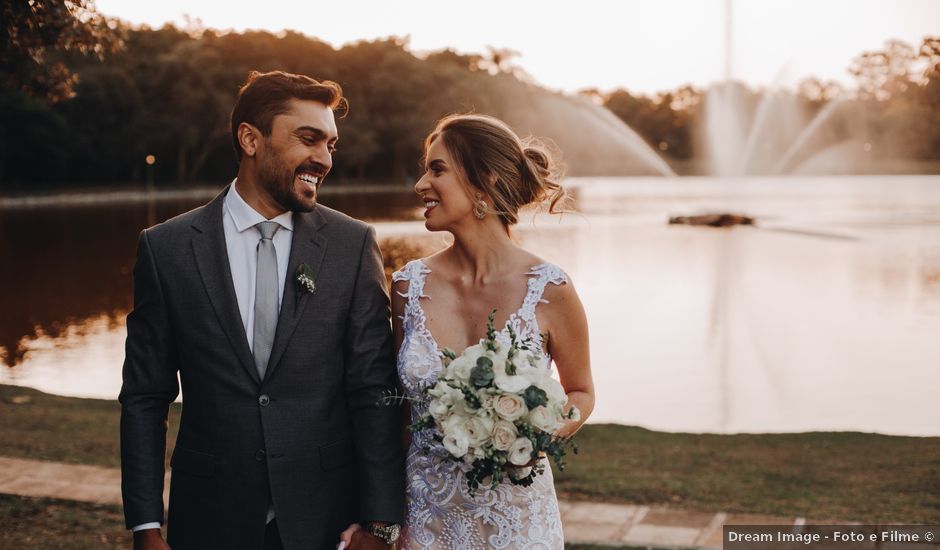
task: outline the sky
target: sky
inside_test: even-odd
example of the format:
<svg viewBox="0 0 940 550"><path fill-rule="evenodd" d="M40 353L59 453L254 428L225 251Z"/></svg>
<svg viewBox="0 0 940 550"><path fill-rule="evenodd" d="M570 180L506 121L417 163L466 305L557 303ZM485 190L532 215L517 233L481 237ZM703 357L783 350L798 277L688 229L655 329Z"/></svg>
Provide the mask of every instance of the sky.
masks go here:
<svg viewBox="0 0 940 550"><path fill-rule="evenodd" d="M208 28L227 30L263 29L275 32L291 29L325 41L337 48L352 41L409 36L410 49L418 53L449 48L465 53L486 52L486 46L513 49L521 54L514 62L548 88L571 92L590 87L608 91L619 87L646 94L673 89L686 84L701 86L723 79L725 72L726 6L731 5L731 75L755 86L790 85L810 76L852 84L848 69L852 59L863 51L881 48L886 40L897 37L917 47L924 35L940 36L940 0L540 0L478 0L460 3L437 0L332 0L268 0L246 4L216 1L170 0L96 0L98 11L133 23L158 27L169 21L184 26L188 16Z"/></svg>

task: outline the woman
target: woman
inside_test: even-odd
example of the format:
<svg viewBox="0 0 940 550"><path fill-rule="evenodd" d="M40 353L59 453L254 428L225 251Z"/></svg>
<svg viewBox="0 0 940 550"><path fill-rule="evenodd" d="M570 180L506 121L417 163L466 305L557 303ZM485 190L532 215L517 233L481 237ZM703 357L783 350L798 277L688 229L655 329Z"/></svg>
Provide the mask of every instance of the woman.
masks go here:
<svg viewBox="0 0 940 550"><path fill-rule="evenodd" d="M425 204L425 225L429 231L449 231L455 239L451 246L427 258L410 262L393 276L392 308L401 382L407 394L414 397L435 381L442 367L440 350L446 347L459 352L483 339L488 315L496 308L496 328L503 328L498 336L508 342L510 326L518 336L532 338L554 361L569 401L581 411L580 421L568 421L556 432L559 437L571 437L589 416L595 403L589 360L588 331L584 311L573 285L562 270L518 246L511 238L510 227L517 222L520 207L547 201L553 213L565 198L565 190L553 179L552 157L536 145L524 143L506 124L490 116L454 115L442 119L425 142L425 173L414 188ZM407 518L401 546L408 549L563 548L563 537L550 467L528 488L505 483L494 489L480 487L473 495L468 490L462 462L442 461L437 453L423 450L433 442L427 432L418 432L410 445L407 463ZM425 413L420 402L412 410L412 420Z"/></svg>

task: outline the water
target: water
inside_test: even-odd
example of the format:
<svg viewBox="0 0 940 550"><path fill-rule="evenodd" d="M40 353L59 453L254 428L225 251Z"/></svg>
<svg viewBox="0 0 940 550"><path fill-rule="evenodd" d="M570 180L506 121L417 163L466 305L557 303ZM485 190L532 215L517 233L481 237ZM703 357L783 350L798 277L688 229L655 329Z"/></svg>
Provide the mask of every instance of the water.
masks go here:
<svg viewBox="0 0 940 550"><path fill-rule="evenodd" d="M887 176L794 178L620 178L568 180L577 187L577 214L559 218L542 214L520 224L516 235L525 246L569 271L588 312L598 405L592 420L637 425L659 430L705 432L780 432L818 430L859 430L893 434L940 435L940 245L940 177ZM131 305L132 270L137 232L152 220L162 220L199 203L189 200L73 207L43 207L0 210L0 281L3 292L0 326L0 383L25 385L60 394L114 399L119 389L125 317ZM416 199L411 194L328 195L323 201L376 224L389 273L408 260L446 245L444 237L424 231ZM665 225L669 216L712 210L743 212L758 217L758 227L736 227L729 230Z"/></svg>

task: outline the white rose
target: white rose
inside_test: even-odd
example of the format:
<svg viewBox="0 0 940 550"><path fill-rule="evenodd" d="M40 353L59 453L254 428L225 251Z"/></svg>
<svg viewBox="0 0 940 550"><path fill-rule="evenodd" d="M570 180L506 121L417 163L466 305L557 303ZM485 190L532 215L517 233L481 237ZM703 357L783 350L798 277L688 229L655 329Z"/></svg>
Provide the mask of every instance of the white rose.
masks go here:
<svg viewBox="0 0 940 550"><path fill-rule="evenodd" d="M509 375L497 373L494 379L494 383L497 388L506 392L514 393L521 392L531 385L530 381L526 377L517 375Z"/></svg>
<svg viewBox="0 0 940 550"><path fill-rule="evenodd" d="M567 402L567 396L560 382L548 376L545 376L535 381L535 385L544 391L551 402L563 404Z"/></svg>
<svg viewBox="0 0 940 550"><path fill-rule="evenodd" d="M438 381L434 386L427 390L427 393L431 396L437 398L441 397L448 393L450 389L446 382L442 381Z"/></svg>
<svg viewBox="0 0 940 550"><path fill-rule="evenodd" d="M531 441L525 437L520 437L515 440L510 447L508 459L510 463L519 466L526 465L532 458L533 446Z"/></svg>
<svg viewBox="0 0 940 550"><path fill-rule="evenodd" d="M432 400L429 405L429 413L435 420L439 420L449 412L450 408L450 404L448 404L444 398Z"/></svg>
<svg viewBox="0 0 940 550"><path fill-rule="evenodd" d="M542 376L542 372L528 363L517 360L512 361L516 366L516 374L520 376L524 376L531 380L537 380Z"/></svg>
<svg viewBox="0 0 940 550"><path fill-rule="evenodd" d="M548 433L552 433L558 428L559 424L557 417L551 410L544 406L539 406L530 411L527 417L527 421L535 428Z"/></svg>
<svg viewBox="0 0 940 550"><path fill-rule="evenodd" d="M533 355L531 351L524 349L518 349L514 355L513 363L518 367L525 366L531 366L530 363Z"/></svg>
<svg viewBox="0 0 940 550"><path fill-rule="evenodd" d="M492 444L495 449L502 451L507 451L517 438L518 432L514 424L505 420L497 420L492 431Z"/></svg>
<svg viewBox="0 0 940 550"><path fill-rule="evenodd" d="M441 430L444 435L446 435L455 431L463 429L464 418L456 414L452 414L441 420Z"/></svg>
<svg viewBox="0 0 940 550"><path fill-rule="evenodd" d="M483 406L479 408L474 411L475 416L492 420L495 414L491 403L490 408L486 408L485 402ZM495 403L495 399L493 399L492 402Z"/></svg>
<svg viewBox="0 0 940 550"><path fill-rule="evenodd" d="M506 354L502 354L498 352L487 352L486 357L490 359L492 363L493 367L494 373L505 373L506 363L507 358Z"/></svg>
<svg viewBox="0 0 940 550"><path fill-rule="evenodd" d="M465 431L461 429L455 429L443 437L443 444L445 448L450 454L456 458L460 458L467 454L469 447L469 439Z"/></svg>
<svg viewBox="0 0 940 550"><path fill-rule="evenodd" d="M502 418L511 422L520 418L528 411L524 400L521 396L513 394L503 394L498 397L494 406L495 412Z"/></svg>
<svg viewBox="0 0 940 550"><path fill-rule="evenodd" d="M475 363L470 361L467 357L461 356L453 360L447 368L447 374L449 378L460 381L465 383L469 381L471 371Z"/></svg>
<svg viewBox="0 0 940 550"><path fill-rule="evenodd" d="M470 443L475 446L481 445L488 441L493 428L494 421L488 418L475 416L466 420L463 427L465 432L468 434Z"/></svg>
<svg viewBox="0 0 940 550"><path fill-rule="evenodd" d="M472 366L476 366L477 359L485 354L485 347L481 344L477 344L469 347L461 354L461 357L464 357Z"/></svg>

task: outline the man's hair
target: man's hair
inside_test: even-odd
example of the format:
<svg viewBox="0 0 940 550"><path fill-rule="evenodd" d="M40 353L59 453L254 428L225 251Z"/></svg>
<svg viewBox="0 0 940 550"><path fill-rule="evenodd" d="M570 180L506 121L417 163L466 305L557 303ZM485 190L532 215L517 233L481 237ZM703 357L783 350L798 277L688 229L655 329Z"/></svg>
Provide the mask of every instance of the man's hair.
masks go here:
<svg viewBox="0 0 940 550"><path fill-rule="evenodd" d="M259 129L263 136L270 136L274 118L278 115L288 112L290 100L296 99L317 101L332 109L340 117L345 116L348 106L348 101L343 95L341 86L336 82L325 80L321 82L307 76L292 74L281 71L264 72L252 71L239 91L236 102L231 114L231 132L237 160L240 162L243 152L238 141L238 128L241 123L248 123Z"/></svg>

